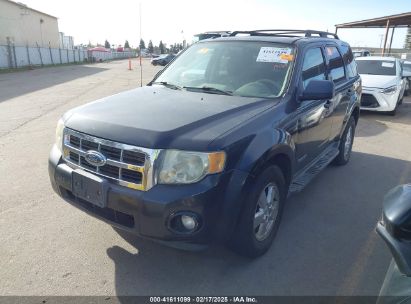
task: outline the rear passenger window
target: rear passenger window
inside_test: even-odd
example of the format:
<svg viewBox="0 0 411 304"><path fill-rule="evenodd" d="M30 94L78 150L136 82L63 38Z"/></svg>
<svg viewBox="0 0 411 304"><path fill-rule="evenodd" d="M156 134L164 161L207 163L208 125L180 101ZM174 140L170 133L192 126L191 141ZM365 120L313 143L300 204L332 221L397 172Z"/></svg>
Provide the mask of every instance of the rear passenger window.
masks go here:
<svg viewBox="0 0 411 304"><path fill-rule="evenodd" d="M331 76L330 80L332 79L334 83L338 82L344 79L345 77L344 65L343 60L337 48L332 46L327 46L326 49L326 53L329 60L329 76Z"/></svg>
<svg viewBox="0 0 411 304"><path fill-rule="evenodd" d="M325 71L325 65L323 56L320 48L314 48L307 51L304 58L302 76L303 83L303 87L306 88L307 84L313 79L320 80L326 80Z"/></svg>
<svg viewBox="0 0 411 304"><path fill-rule="evenodd" d="M347 74L348 78L353 78L357 76L358 74L357 69L357 65L354 59L354 57L351 49L348 45L344 44L340 46L340 48L342 52L343 59L347 66Z"/></svg>

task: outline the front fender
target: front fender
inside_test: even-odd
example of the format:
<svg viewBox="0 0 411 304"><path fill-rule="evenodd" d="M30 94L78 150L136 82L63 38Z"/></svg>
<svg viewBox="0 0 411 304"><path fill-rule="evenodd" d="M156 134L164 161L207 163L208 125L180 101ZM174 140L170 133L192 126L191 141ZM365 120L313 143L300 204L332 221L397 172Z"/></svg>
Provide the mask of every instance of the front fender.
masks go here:
<svg viewBox="0 0 411 304"><path fill-rule="evenodd" d="M220 238L229 239L234 232L243 208L248 196L250 187L257 173L271 160L280 155L287 157L290 161L292 169L294 166L294 157L295 147L290 134L278 129L268 129L251 137L244 139L241 144L237 145L236 150L242 150L241 154L232 165L235 166L234 173L225 188L224 204L220 208L222 222L217 227L224 227L224 229L220 229ZM222 230L226 233L221 233Z"/></svg>
<svg viewBox="0 0 411 304"><path fill-rule="evenodd" d="M252 175L254 175L272 159L278 155L284 155L289 159L291 166L291 171L293 172L295 165L295 145L290 134L284 130L278 129L268 129L258 134L252 139L242 155L237 168L242 171L248 172Z"/></svg>

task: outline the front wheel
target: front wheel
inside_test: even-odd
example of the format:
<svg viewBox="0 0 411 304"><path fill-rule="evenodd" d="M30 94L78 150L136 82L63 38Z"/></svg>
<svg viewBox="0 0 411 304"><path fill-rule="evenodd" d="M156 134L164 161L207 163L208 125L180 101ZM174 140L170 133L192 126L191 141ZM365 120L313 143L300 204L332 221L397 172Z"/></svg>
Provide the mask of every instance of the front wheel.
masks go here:
<svg viewBox="0 0 411 304"><path fill-rule="evenodd" d="M387 114L391 116L395 116L397 112L398 106L402 104L402 99L404 98L402 98L398 100L396 104L394 109L392 111L388 111Z"/></svg>
<svg viewBox="0 0 411 304"><path fill-rule="evenodd" d="M284 202L286 197L287 189L285 180L281 170L276 165L268 167L258 175L250 186L250 193L244 206L234 235L232 241L231 246L233 250L242 255L249 257L257 257L263 255L270 247L274 239L280 223Z"/></svg>
<svg viewBox="0 0 411 304"><path fill-rule="evenodd" d="M407 77L406 80L406 87L404 92L404 96L408 96L410 93L411 88L410 81ZM402 101L401 102L402 104Z"/></svg>
<svg viewBox="0 0 411 304"><path fill-rule="evenodd" d="M351 116L347 124L341 139L339 147L339 153L335 159L334 158L333 164L338 165L344 165L348 163L351 156L353 141L354 141L355 129L356 126L354 117Z"/></svg>

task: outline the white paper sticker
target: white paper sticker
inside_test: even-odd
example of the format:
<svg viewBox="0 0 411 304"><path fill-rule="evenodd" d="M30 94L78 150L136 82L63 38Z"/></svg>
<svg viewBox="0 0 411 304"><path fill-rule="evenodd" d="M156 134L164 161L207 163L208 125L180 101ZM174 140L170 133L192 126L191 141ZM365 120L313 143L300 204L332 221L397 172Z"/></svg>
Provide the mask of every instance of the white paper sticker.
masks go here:
<svg viewBox="0 0 411 304"><path fill-rule="evenodd" d="M390 68L394 67L394 62L382 62L382 67L386 67Z"/></svg>
<svg viewBox="0 0 411 304"><path fill-rule="evenodd" d="M292 60L291 49L289 48L266 47L265 47L261 47L258 55L256 61L259 62L272 62L283 63L287 63Z"/></svg>

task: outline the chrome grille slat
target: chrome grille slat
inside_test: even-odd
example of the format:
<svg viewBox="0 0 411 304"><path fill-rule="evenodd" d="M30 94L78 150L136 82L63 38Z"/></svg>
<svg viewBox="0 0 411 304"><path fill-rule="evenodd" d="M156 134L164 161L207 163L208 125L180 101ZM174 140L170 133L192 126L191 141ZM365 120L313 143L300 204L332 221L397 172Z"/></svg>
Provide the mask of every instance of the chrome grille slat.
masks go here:
<svg viewBox="0 0 411 304"><path fill-rule="evenodd" d="M98 151L101 152L101 145L102 144L98 143ZM100 168L98 165L97 167L96 170L97 168L96 172L99 173L100 172Z"/></svg>
<svg viewBox="0 0 411 304"><path fill-rule="evenodd" d="M106 163L110 165L119 167L120 168L128 169L136 171L142 171L144 170L144 166L139 166L122 162L121 162L107 158L107 159ZM76 153L83 157L85 157L86 153L85 151L78 149L68 144L65 144L65 147L71 151Z"/></svg>
<svg viewBox="0 0 411 304"><path fill-rule="evenodd" d="M120 157L120 162L123 163L123 150L121 150ZM122 169L124 168L120 167L119 170L119 179L121 179L122 173Z"/></svg>
<svg viewBox="0 0 411 304"><path fill-rule="evenodd" d="M68 164L75 168L79 168L91 172L109 179L123 186L134 189L146 191L152 187L154 182L153 179L154 162L158 155L159 150L143 148L111 141L92 136L69 129L65 128L64 132L63 149L63 158ZM100 167L90 165L85 159L86 153L91 150L98 151L106 157L106 164ZM129 163L124 160L124 152L127 151L127 155L133 155L133 163ZM139 164L142 161L142 165L136 165L136 158Z"/></svg>

